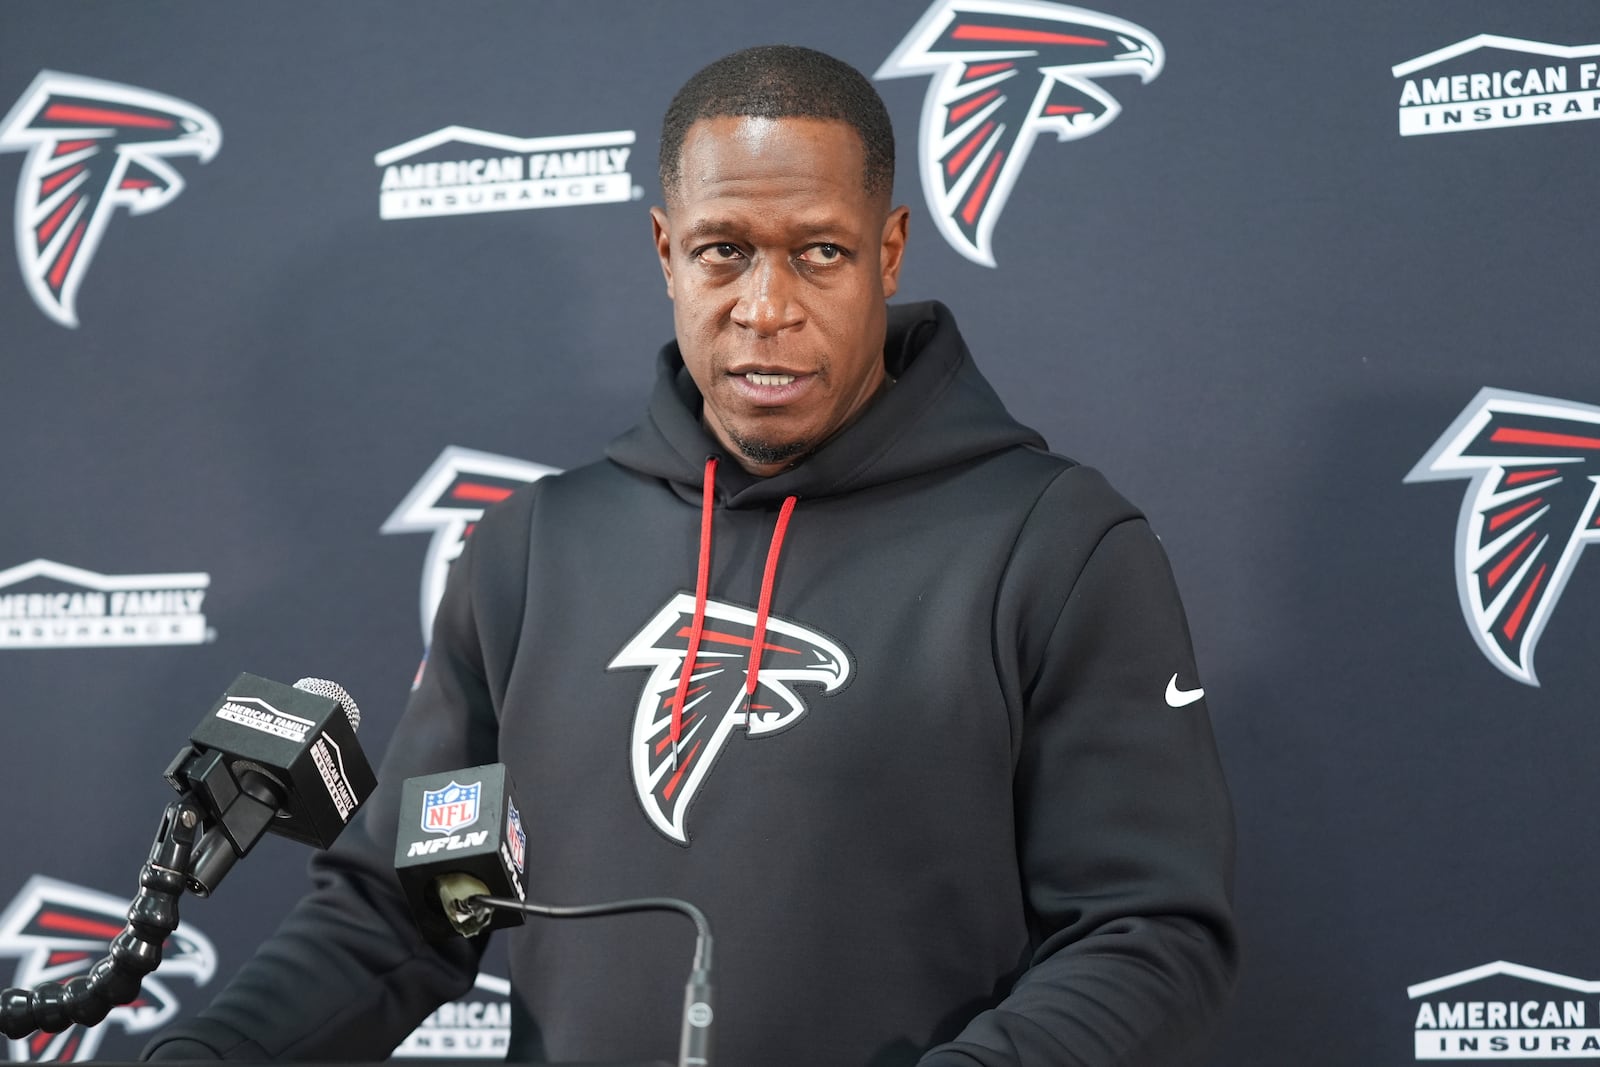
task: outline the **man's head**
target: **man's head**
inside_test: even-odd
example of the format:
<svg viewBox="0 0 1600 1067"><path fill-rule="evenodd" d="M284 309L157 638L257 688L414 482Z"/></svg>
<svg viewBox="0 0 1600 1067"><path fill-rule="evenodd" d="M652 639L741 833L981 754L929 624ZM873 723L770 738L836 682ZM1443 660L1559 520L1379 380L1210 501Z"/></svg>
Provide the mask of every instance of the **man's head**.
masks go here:
<svg viewBox="0 0 1600 1067"><path fill-rule="evenodd" d="M857 416L882 386L885 301L896 291L908 220L905 207L890 210L894 155L892 129L882 102L864 76L837 60L809 49L775 46L737 52L701 70L682 88L666 113L661 140L661 175L666 208L652 209L655 243L675 310L676 333L686 366L703 396L706 427L753 473L772 474L806 455Z"/></svg>
<svg viewBox="0 0 1600 1067"><path fill-rule="evenodd" d="M865 151L864 183L869 192L891 197L895 164L895 148L892 124L882 100L865 76L845 63L817 50L776 44L746 49L721 58L694 74L677 93L664 115L659 152L659 177L665 198L670 208L681 172L681 150L690 128L699 120L723 117L838 119L856 129Z"/></svg>

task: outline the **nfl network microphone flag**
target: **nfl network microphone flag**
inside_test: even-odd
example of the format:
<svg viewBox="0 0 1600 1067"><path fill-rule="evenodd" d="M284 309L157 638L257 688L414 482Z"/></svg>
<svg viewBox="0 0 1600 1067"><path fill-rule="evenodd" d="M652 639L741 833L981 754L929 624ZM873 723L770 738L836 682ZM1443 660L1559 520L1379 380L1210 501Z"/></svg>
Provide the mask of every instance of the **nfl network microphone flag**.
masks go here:
<svg viewBox="0 0 1600 1067"><path fill-rule="evenodd" d="M406 779L402 787L395 859L397 875L421 929L431 937L446 938L460 933L447 919L438 894L439 878L451 875L468 875L479 880L493 897L524 899L526 837L506 766L498 763ZM523 912L495 908L486 929L521 925Z"/></svg>

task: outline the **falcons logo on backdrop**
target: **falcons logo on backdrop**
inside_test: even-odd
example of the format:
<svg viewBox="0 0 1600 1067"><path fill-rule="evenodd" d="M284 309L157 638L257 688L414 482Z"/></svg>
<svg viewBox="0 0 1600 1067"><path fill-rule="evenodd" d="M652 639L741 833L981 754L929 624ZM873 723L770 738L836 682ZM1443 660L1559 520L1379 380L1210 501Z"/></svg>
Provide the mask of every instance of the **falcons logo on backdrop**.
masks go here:
<svg viewBox="0 0 1600 1067"><path fill-rule="evenodd" d="M1600 540L1600 407L1485 387L1405 478L1406 483L1462 478L1469 480L1458 523L1455 554L1456 576L1464 616L1480 648L1495 666L1520 682L1537 686L1532 661L1535 647L1584 546Z"/></svg>
<svg viewBox="0 0 1600 1067"><path fill-rule="evenodd" d="M421 578L420 613L424 647L430 642L433 620L452 563L458 558L478 519L487 507L508 497L518 488L559 470L546 465L455 446L447 446L381 527L381 534L433 532Z"/></svg>
<svg viewBox="0 0 1600 1067"><path fill-rule="evenodd" d="M811 629L770 615L759 656L758 685L752 702L746 706L746 689L757 615L753 610L717 601L707 601L704 628L685 701L676 759L670 735L673 707L695 613L695 596L680 592L609 663L607 669L652 668L635 710L629 755L636 794L651 824L672 841L687 846L686 812L735 728L743 728L749 737L768 736L793 726L808 710L791 685L818 684L829 694L844 686L852 674L852 661L840 645Z"/></svg>
<svg viewBox="0 0 1600 1067"><path fill-rule="evenodd" d="M1053 132L1059 141L1076 140L1098 131L1117 117L1121 105L1093 79L1132 74L1147 83L1161 73L1165 51L1153 35L1133 23L1089 10L1036 0L938 0L876 72L876 79L931 75L920 122L919 162L923 187L934 221L949 244L971 261L993 268L992 232L1037 136Z"/></svg>
<svg viewBox="0 0 1600 1067"><path fill-rule="evenodd" d="M124 930L130 900L40 875L32 876L0 917L0 956L20 959L11 985L30 990L43 981L63 982L85 974L108 953L110 941ZM164 944L162 961L157 971L143 979L139 996L132 1002L112 1009L104 1021L92 1028L74 1025L57 1034L40 1033L8 1043L11 1061L83 1061L98 1058L133 1059L138 1047L131 1047L112 1057L95 1056L113 1027L131 1035L146 1035L173 1022L180 1004L169 988L168 980L183 976L204 987L216 972L217 955L209 939L185 922Z"/></svg>
<svg viewBox="0 0 1600 1067"><path fill-rule="evenodd" d="M0 152L27 152L16 193L15 238L21 273L36 304L55 321L67 327L77 327L76 296L117 206L139 216L166 206L182 192L185 182L167 157L194 156L208 163L221 146L221 130L214 117L188 102L133 86L48 71L41 72L0 124Z"/></svg>

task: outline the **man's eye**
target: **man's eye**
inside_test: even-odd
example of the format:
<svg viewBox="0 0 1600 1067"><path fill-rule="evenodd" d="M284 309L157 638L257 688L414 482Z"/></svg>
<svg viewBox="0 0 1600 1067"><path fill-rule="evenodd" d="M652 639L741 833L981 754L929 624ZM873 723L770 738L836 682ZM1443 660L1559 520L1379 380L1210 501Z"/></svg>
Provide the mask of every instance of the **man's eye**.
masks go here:
<svg viewBox="0 0 1600 1067"><path fill-rule="evenodd" d="M697 257L709 262L729 262L741 258L743 254L736 245L729 243L719 243L704 247L696 253Z"/></svg>
<svg viewBox="0 0 1600 1067"><path fill-rule="evenodd" d="M845 250L839 246L831 243L823 243L812 246L805 250L802 257L806 261L816 264L829 264L837 262L845 257Z"/></svg>

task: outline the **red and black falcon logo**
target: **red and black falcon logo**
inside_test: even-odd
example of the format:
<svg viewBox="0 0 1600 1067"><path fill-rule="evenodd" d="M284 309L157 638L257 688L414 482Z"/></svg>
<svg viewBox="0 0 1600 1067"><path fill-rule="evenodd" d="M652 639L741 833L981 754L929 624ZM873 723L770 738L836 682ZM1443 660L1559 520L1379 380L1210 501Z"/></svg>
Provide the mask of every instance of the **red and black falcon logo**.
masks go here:
<svg viewBox="0 0 1600 1067"><path fill-rule="evenodd" d="M63 982L84 975L108 953L110 941L123 931L130 901L37 874L29 880L0 917L0 957L20 958L12 985L28 990L45 981ZM202 987L211 981L218 962L211 941L186 922L164 943L162 961L157 971L143 979L138 997L127 1005L115 1007L97 1027L72 1026L56 1034L39 1033L10 1043L11 1061L80 1061L93 1060L112 1027L133 1035L147 1034L174 1022L180 1003L170 990L168 979L186 976ZM107 1058L132 1059L135 1049Z"/></svg>
<svg viewBox="0 0 1600 1067"><path fill-rule="evenodd" d="M935 223L950 245L971 261L993 268L991 233L1037 136L1053 132L1060 141L1083 138L1108 125L1121 112L1119 104L1095 79L1134 74L1147 83L1161 73L1165 50L1152 34L1131 22L1080 8L1036 0L937 0L879 69L877 79L932 75L921 116L918 156L923 187Z"/></svg>
<svg viewBox="0 0 1600 1067"><path fill-rule="evenodd" d="M680 592L609 663L607 669L652 668L636 706L629 756L636 793L650 823L670 840L687 846L686 812L735 728L743 728L749 737L767 736L792 727L808 708L790 686L798 684L820 685L829 694L845 685L853 672L851 659L839 644L811 629L774 616L769 617L761 650L752 650L757 618L753 610L717 601L708 601L696 663L685 666L695 611L695 596ZM670 731L681 670L692 671L682 714L682 733L675 753ZM746 704L748 671L759 669L754 697Z"/></svg>
<svg viewBox="0 0 1600 1067"><path fill-rule="evenodd" d="M143 215L167 205L183 191L184 179L166 158L191 155L209 163L221 146L221 130L213 116L187 102L141 88L44 70L0 123L0 152L27 151L16 195L15 235L19 264L30 294L42 311L64 326L77 327L76 295L116 207L126 207L131 214Z"/></svg>
<svg viewBox="0 0 1600 1067"><path fill-rule="evenodd" d="M518 488L559 470L539 463L448 445L380 528L382 534L429 532L433 533L422 572L420 610L424 646L431 638L433 618L452 563L461 553L466 540L487 507L510 496Z"/></svg>
<svg viewBox="0 0 1600 1067"><path fill-rule="evenodd" d="M1474 638L1490 662L1517 681L1537 686L1533 665L1534 649L1584 546L1600 540L1600 407L1485 387L1405 478L1407 483L1462 478L1469 480L1457 527L1455 563L1461 606Z"/></svg>

